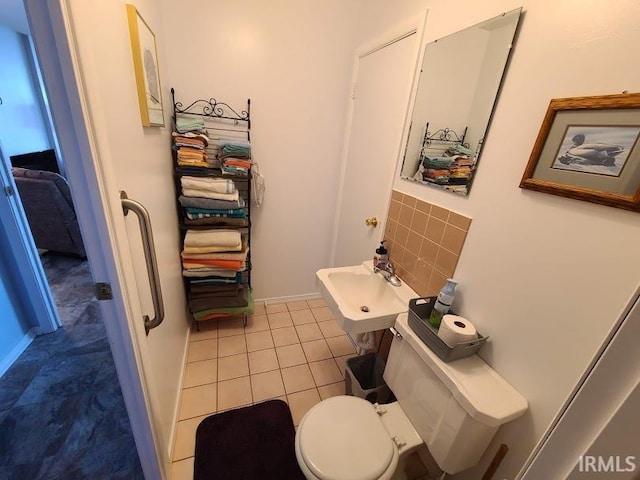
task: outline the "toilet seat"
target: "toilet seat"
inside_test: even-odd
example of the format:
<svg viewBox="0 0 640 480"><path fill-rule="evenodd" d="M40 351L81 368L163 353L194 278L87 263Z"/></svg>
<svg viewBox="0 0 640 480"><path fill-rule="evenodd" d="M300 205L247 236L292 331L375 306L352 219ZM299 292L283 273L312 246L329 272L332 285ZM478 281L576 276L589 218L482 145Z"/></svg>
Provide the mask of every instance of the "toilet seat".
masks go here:
<svg viewBox="0 0 640 480"><path fill-rule="evenodd" d="M297 430L295 444L298 461L307 478L322 480L340 480L347 478L354 480L384 480L392 478L398 463L398 450L371 404L363 399L351 396L336 396L321 402L313 407L303 418Z"/></svg>

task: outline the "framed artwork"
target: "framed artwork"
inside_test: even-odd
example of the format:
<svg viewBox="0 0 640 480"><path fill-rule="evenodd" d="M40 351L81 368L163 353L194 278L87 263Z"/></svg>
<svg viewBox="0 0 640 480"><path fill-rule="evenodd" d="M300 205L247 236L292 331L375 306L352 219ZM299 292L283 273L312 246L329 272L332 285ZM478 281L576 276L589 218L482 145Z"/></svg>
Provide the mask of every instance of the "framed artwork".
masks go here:
<svg viewBox="0 0 640 480"><path fill-rule="evenodd" d="M553 99L550 103L520 184L521 188L538 191L640 212L640 94L624 94Z"/></svg>
<svg viewBox="0 0 640 480"><path fill-rule="evenodd" d="M137 10L134 5L128 4L126 6L135 74L142 125L146 127L153 126L164 126L164 117L155 38L153 32Z"/></svg>

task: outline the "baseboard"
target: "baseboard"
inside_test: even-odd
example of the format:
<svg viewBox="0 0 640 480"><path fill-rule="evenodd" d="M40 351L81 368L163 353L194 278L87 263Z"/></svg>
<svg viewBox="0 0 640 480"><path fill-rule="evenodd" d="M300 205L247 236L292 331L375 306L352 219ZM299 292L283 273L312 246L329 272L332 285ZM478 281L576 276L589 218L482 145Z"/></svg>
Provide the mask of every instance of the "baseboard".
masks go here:
<svg viewBox="0 0 640 480"><path fill-rule="evenodd" d="M257 299L255 299L255 303L256 302L264 303L265 305L274 304L307 300L319 299L321 297L320 293L308 293L310 294L305 294L289 296L276 297Z"/></svg>
<svg viewBox="0 0 640 480"><path fill-rule="evenodd" d="M36 330L37 329L33 328L26 332L21 340L13 347L5 357L0 360L0 377L6 373L6 372L26 349L34 339L36 335Z"/></svg>
<svg viewBox="0 0 640 480"><path fill-rule="evenodd" d="M169 441L167 443L168 448L169 468L170 468L173 461L173 452L175 445L175 440L177 425L179 418L179 411L182 400L182 396L186 371L190 338L190 326L186 338L186 342L182 362L182 374L179 380L177 402L174 409L173 418L171 425Z"/></svg>

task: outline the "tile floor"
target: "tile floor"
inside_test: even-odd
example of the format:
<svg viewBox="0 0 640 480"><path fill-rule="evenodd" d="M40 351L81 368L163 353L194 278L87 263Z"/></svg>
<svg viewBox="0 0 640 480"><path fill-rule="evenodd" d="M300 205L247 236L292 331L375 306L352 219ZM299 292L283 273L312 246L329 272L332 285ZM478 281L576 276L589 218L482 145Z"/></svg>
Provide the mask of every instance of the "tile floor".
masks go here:
<svg viewBox="0 0 640 480"><path fill-rule="evenodd" d="M255 314L249 317L245 328L240 320L202 323L199 331L192 330L173 454L172 480L192 479L196 427L206 417L217 412L261 402L273 398L280 398L288 403L296 426L311 407L323 399L344 393L344 372L347 359L355 355L355 350L349 339L339 327L323 299L257 306Z"/></svg>

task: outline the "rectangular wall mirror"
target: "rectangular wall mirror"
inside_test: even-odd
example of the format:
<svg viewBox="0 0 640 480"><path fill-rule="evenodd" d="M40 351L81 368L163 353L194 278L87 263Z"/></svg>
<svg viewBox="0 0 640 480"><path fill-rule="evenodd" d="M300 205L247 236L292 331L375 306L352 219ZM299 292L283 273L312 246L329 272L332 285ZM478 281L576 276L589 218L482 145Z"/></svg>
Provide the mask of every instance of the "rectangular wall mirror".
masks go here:
<svg viewBox="0 0 640 480"><path fill-rule="evenodd" d="M447 190L460 195L467 195L478 163L514 39L521 12L519 8L447 36L426 45L403 160L401 178Z"/></svg>

